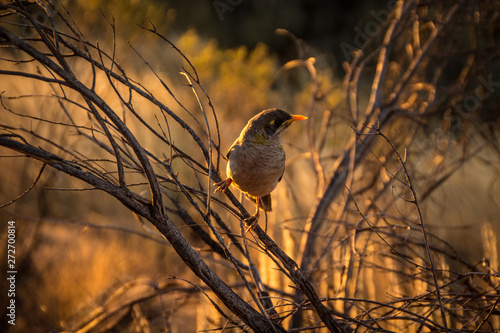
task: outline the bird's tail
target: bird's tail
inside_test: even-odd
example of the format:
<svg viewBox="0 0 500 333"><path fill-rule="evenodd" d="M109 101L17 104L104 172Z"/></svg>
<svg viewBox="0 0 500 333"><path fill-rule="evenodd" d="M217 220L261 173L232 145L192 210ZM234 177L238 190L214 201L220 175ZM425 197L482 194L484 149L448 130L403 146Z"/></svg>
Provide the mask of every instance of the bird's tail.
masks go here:
<svg viewBox="0 0 500 333"><path fill-rule="evenodd" d="M261 209L264 211L268 212L272 211L272 201L271 196L272 195L268 194L264 196L259 198L260 203L259 204L260 209ZM247 195L248 198L254 202L256 202L256 198Z"/></svg>

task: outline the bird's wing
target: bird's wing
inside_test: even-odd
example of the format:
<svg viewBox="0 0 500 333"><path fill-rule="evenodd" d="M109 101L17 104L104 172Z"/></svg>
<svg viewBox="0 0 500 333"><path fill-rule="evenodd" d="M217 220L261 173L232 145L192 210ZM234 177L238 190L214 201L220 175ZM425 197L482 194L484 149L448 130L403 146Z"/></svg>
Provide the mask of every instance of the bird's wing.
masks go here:
<svg viewBox="0 0 500 333"><path fill-rule="evenodd" d="M230 157L231 152L238 148L240 146L240 142L239 137L232 145L229 149L226 155L226 158L229 159Z"/></svg>

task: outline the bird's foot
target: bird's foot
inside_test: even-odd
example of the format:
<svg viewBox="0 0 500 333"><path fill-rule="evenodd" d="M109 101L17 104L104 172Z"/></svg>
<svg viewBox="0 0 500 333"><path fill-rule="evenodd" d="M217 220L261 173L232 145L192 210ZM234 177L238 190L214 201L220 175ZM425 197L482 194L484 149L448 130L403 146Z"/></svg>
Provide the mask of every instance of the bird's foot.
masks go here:
<svg viewBox="0 0 500 333"><path fill-rule="evenodd" d="M255 214L245 219L244 220L246 226L246 230L244 231L248 232L256 226L259 219L259 214L258 210Z"/></svg>
<svg viewBox="0 0 500 333"><path fill-rule="evenodd" d="M214 186L218 186L214 191L214 193L220 192L225 193L231 184L233 180L231 178L227 178L219 182L213 184Z"/></svg>

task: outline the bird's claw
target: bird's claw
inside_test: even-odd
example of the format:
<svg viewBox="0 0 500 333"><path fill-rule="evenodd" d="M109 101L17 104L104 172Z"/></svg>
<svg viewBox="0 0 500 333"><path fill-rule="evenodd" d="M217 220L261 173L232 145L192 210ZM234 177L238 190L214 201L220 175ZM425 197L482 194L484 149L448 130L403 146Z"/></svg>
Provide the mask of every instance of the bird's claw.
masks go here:
<svg viewBox="0 0 500 333"><path fill-rule="evenodd" d="M255 214L245 219L244 220L246 226L246 230L244 231L248 232L254 228L256 226L259 219L259 215L257 214Z"/></svg>
<svg viewBox="0 0 500 333"><path fill-rule="evenodd" d="M220 192L225 193L231 184L232 183L232 179L231 178L227 178L219 182L213 184L214 186L218 186L217 187L214 191L214 193Z"/></svg>

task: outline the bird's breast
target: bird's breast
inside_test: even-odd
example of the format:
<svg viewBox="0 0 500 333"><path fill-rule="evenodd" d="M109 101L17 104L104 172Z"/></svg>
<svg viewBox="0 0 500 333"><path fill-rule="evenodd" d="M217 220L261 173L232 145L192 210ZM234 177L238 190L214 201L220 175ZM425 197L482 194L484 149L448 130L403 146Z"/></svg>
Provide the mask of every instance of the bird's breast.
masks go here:
<svg viewBox="0 0 500 333"><path fill-rule="evenodd" d="M232 178L235 184L241 191L245 192L254 197L260 197L269 194L277 185L283 174L285 166L285 153L280 142L268 142L267 145L258 143L236 144L231 148L227 172L228 176Z"/></svg>

